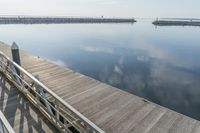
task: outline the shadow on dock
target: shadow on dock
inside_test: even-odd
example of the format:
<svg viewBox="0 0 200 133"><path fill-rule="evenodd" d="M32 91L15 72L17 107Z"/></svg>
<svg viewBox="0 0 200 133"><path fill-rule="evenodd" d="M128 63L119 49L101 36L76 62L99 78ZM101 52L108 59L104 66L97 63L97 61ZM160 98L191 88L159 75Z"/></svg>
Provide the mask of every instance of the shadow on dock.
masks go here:
<svg viewBox="0 0 200 133"><path fill-rule="evenodd" d="M25 132L34 133L43 133L47 132L50 133L55 132L55 133L59 132L54 127L37 109L29 102L28 101L14 86L5 79L3 74L0 73L0 108L3 113L8 120L11 126L12 126L16 133L27 133Z"/></svg>

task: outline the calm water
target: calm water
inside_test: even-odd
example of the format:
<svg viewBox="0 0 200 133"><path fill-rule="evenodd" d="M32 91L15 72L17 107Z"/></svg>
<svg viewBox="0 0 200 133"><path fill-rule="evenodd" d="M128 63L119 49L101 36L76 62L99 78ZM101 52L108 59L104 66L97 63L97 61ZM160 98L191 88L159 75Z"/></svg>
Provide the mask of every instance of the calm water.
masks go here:
<svg viewBox="0 0 200 133"><path fill-rule="evenodd" d="M48 58L62 65L64 65L74 70L122 89L132 93L146 98L154 102L194 118L200 120L200 27L155 27L149 22L139 22L134 24L73 24L51 25L0 25L0 40L9 43L16 41L20 46L22 48L37 55Z"/></svg>

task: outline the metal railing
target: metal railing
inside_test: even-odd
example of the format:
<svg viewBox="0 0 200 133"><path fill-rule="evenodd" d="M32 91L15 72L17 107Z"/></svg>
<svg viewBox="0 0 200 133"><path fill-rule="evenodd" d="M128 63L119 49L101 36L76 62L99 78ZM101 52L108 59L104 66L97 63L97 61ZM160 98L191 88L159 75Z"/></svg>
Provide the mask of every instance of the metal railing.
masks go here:
<svg viewBox="0 0 200 133"><path fill-rule="evenodd" d="M0 112L0 133L15 133L13 129L5 117L1 111Z"/></svg>
<svg viewBox="0 0 200 133"><path fill-rule="evenodd" d="M62 132L77 133L104 133L104 131L98 127L84 116L80 113L74 108L58 96L43 84L21 67L10 59L4 53L0 51L0 71L21 91L29 100L32 103L37 107L44 116Z"/></svg>

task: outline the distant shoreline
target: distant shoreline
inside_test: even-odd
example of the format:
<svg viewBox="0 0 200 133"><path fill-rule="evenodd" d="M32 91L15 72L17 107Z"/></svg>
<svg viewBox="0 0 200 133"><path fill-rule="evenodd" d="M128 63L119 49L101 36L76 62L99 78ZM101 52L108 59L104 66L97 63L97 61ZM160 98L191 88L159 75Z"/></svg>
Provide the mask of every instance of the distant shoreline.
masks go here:
<svg viewBox="0 0 200 133"><path fill-rule="evenodd" d="M100 18L84 18L78 17L80 18L68 17L36 17L0 17L0 24L56 24L73 23L132 23L136 22L136 20L132 18Z"/></svg>
<svg viewBox="0 0 200 133"><path fill-rule="evenodd" d="M159 26L200 26L200 21L194 21L184 20L182 21L178 20L157 20L153 22L154 25Z"/></svg>

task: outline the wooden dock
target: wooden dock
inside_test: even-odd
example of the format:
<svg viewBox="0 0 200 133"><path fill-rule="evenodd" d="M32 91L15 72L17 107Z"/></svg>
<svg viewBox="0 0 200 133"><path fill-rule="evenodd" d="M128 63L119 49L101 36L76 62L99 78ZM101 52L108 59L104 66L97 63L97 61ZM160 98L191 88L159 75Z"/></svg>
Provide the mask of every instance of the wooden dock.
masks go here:
<svg viewBox="0 0 200 133"><path fill-rule="evenodd" d="M76 109L87 118L104 131L108 133L200 133L200 122L164 107L162 107L147 100L134 95L116 88L108 85L64 67L57 65L50 61L30 54L22 50L20 54L21 57L22 67L35 76L38 76L40 81L65 101ZM11 57L10 46L0 42L0 50L6 54Z"/></svg>

